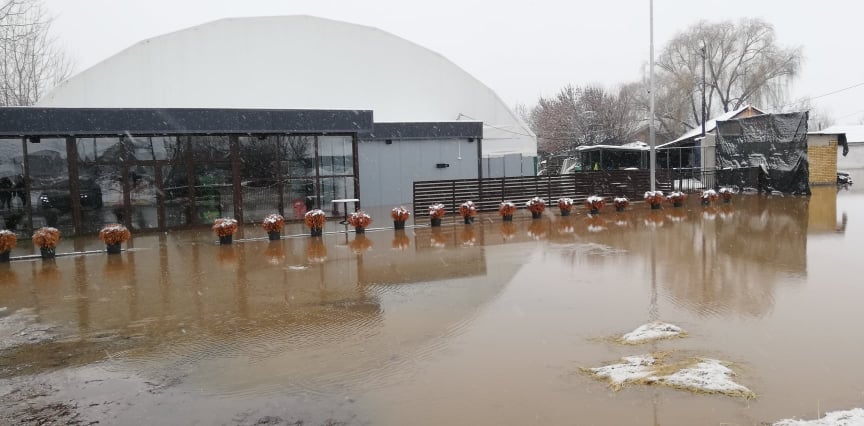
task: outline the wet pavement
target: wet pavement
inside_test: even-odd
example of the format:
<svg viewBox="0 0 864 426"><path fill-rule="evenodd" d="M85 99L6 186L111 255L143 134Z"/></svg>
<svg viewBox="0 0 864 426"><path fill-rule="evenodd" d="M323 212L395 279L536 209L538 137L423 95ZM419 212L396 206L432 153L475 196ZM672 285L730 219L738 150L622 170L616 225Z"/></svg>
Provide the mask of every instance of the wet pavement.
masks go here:
<svg viewBox="0 0 864 426"><path fill-rule="evenodd" d="M323 239L300 236L269 243L259 227L245 227L232 246L218 246L207 230L136 235L128 251L116 256L97 254L59 257L53 262L19 260L0 267L0 419L11 424L37 424L49 418L61 424L389 424L569 424L626 425L761 424L795 416L813 419L826 412L864 406L862 283L858 251L864 242L864 191L815 188L812 198L744 196L703 208L694 197L683 207L651 211L640 202L620 214L609 208L592 218L580 207L567 219L551 209L538 221L521 209L511 224L490 213L467 227L450 216L442 228L425 228L425 219L403 232L375 228L363 235L336 233L341 227L331 222ZM581 367L598 366L627 356L660 351L726 360L734 364L740 382L758 394L754 401L650 386L628 386L617 392L580 372ZM687 329L688 337L636 346L617 344L604 338L625 333L650 320L668 321ZM57 252L99 250L95 236L64 241ZM373 228L389 226L385 213L373 213ZM287 234L305 232L293 224Z"/></svg>

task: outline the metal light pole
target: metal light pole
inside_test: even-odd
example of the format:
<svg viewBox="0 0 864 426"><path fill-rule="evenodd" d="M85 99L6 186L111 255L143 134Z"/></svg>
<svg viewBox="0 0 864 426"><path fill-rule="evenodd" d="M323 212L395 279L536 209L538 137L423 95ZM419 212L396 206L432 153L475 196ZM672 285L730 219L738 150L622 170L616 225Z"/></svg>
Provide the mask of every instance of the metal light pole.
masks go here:
<svg viewBox="0 0 864 426"><path fill-rule="evenodd" d="M650 0L650 64L649 93L650 97L649 140L650 153L649 157L650 165L650 187L651 191L656 191L656 161L655 138L655 110L654 79L654 48L653 15L653 0Z"/></svg>
<svg viewBox="0 0 864 426"><path fill-rule="evenodd" d="M706 49L704 43L701 49L702 59L702 113L701 117L702 129L701 133L703 137L706 135L706 95Z"/></svg>

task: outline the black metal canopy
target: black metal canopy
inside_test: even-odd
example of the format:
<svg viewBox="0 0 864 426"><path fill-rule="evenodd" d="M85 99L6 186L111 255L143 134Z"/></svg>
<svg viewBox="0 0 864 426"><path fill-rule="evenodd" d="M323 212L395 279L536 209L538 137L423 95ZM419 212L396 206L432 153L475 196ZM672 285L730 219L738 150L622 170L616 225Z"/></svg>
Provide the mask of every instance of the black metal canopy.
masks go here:
<svg viewBox="0 0 864 426"><path fill-rule="evenodd" d="M483 122L401 122L399 123L374 123L374 127L371 132L360 132L360 139L369 141L376 140L440 139L479 139L483 137Z"/></svg>
<svg viewBox="0 0 864 426"><path fill-rule="evenodd" d="M155 108L51 108L29 107L2 107L0 111L0 137L48 137L132 134L136 135L205 134L275 134L298 133L367 133L373 130L373 112L368 110L295 110L255 109Z"/></svg>

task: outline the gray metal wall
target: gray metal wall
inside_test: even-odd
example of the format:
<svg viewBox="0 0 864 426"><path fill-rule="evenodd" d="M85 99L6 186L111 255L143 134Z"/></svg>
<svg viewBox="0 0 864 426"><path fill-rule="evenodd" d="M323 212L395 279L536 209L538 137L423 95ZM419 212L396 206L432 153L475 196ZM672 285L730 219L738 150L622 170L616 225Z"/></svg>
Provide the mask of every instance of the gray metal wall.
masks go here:
<svg viewBox="0 0 864 426"><path fill-rule="evenodd" d="M395 139L388 145L383 140L361 141L359 145L359 170L361 203L364 207L409 205L413 202L413 181L461 179L478 178L478 165L477 142L470 142L466 139L414 140L401 140ZM445 168L435 168L438 163L450 165Z"/></svg>
<svg viewBox="0 0 864 426"><path fill-rule="evenodd" d="M523 156L520 154L511 154L507 155L494 157L485 157L482 162L483 166L483 178L493 178L522 176L532 176L536 175L534 162L536 157L530 156Z"/></svg>

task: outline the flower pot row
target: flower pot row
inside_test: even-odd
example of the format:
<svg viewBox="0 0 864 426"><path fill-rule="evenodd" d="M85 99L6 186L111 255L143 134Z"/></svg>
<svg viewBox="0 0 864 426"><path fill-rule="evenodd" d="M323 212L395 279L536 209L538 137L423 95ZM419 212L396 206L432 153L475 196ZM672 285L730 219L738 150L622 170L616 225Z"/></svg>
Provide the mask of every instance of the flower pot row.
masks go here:
<svg viewBox="0 0 864 426"><path fill-rule="evenodd" d="M36 230L31 238L35 246L39 247L40 251L40 256L44 259L53 259L56 255L56 247L61 238L61 233L58 229L51 227L43 227ZM99 233L99 237L106 245L106 250L108 254L117 254L121 252L121 245L131 237L131 233L125 226L117 224L109 224L102 228ZM10 262L11 256L11 250L17 246L17 235L11 231L7 230L0 230L0 263Z"/></svg>

